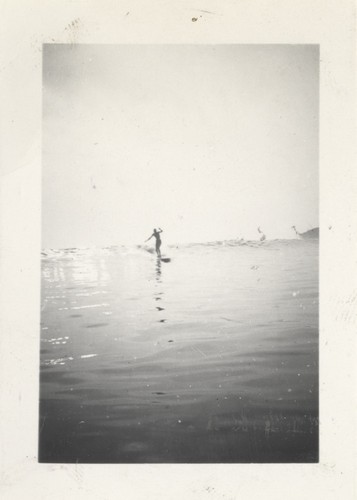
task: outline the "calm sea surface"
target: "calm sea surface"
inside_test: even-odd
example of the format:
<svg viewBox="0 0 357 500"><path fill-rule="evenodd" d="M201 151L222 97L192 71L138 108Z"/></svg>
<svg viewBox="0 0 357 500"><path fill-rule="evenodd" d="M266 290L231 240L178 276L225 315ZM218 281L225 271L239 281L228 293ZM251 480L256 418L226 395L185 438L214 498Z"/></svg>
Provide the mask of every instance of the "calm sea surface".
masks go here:
<svg viewBox="0 0 357 500"><path fill-rule="evenodd" d="M42 258L42 302L41 325L39 455L41 462L124 463L167 463L316 462L318 458L318 241L279 240L264 243L222 242L165 248L171 262L162 262L143 248L114 247L102 249L46 251Z"/></svg>

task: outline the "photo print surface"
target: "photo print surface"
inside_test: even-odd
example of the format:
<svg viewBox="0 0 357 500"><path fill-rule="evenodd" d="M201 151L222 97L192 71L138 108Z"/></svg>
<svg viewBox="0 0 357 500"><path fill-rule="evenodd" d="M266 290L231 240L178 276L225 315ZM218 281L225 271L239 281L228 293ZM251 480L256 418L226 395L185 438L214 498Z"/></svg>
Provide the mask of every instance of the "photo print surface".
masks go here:
<svg viewBox="0 0 357 500"><path fill-rule="evenodd" d="M49 463L305 463L318 461L318 253L319 249L318 172L319 47L315 45L101 45L45 44L43 50L42 214L39 461Z"/></svg>

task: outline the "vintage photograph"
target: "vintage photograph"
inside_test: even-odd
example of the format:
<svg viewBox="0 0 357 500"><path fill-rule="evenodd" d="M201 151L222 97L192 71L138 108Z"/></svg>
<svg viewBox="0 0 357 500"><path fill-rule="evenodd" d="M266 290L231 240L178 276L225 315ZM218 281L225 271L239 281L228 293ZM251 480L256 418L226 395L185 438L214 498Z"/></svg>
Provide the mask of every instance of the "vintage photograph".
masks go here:
<svg viewBox="0 0 357 500"><path fill-rule="evenodd" d="M42 77L42 204L39 440L38 460L43 463L317 463L319 459L319 45L227 45L43 44Z"/></svg>

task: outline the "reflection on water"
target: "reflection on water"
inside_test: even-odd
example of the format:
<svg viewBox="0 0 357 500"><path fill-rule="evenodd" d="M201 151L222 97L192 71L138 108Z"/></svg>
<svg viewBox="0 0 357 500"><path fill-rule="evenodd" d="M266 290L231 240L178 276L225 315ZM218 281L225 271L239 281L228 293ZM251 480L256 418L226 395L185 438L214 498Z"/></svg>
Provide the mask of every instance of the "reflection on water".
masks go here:
<svg viewBox="0 0 357 500"><path fill-rule="evenodd" d="M163 283L162 278L162 272L161 268L162 264L161 265L161 260L158 256L156 263L156 280L158 284L159 284ZM164 298L164 292L162 291L157 291L154 295L154 300L163 300ZM162 308L163 304L162 302L161 306L156 306L156 310L160 313L165 310L165 307L163 307ZM166 319L161 317L157 322L162 323L166 322ZM158 288L161 290L164 288Z"/></svg>
<svg viewBox="0 0 357 500"><path fill-rule="evenodd" d="M161 282L160 278L161 276L161 262L160 258L157 258L156 265L156 280L159 282Z"/></svg>
<svg viewBox="0 0 357 500"><path fill-rule="evenodd" d="M43 258L42 284L41 347L40 461L49 462L312 462L318 459L318 285L317 266L318 246L310 242L278 243L237 247L233 245L199 245L170 250L171 261L163 262L147 252L122 248L59 251Z"/></svg>

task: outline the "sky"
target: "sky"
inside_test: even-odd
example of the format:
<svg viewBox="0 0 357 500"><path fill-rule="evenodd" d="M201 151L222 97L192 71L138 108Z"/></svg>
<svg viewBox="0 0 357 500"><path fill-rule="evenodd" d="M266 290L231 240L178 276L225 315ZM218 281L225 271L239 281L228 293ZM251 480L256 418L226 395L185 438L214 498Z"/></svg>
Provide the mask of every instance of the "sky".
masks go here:
<svg viewBox="0 0 357 500"><path fill-rule="evenodd" d="M294 238L293 224L302 232L318 225L318 130L319 54L317 45L89 45L49 44L44 46L43 65L42 248L84 247L143 243L157 226L163 229L163 243L200 242L238 238L258 238L258 225L268 238Z"/></svg>

